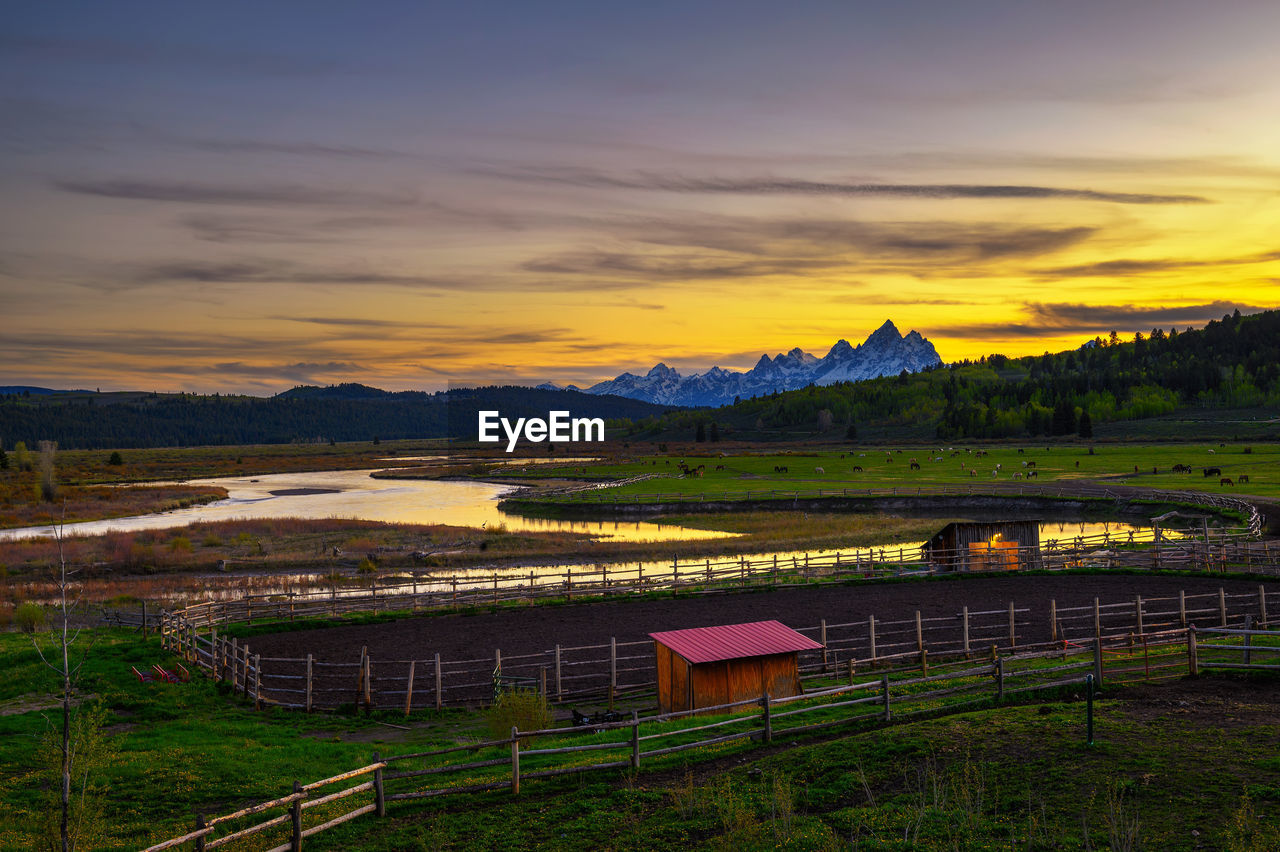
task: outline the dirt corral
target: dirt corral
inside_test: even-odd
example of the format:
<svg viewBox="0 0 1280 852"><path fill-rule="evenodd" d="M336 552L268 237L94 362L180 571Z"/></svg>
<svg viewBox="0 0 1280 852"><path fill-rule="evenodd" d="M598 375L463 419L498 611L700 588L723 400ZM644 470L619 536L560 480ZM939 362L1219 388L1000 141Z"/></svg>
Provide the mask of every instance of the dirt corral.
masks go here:
<svg viewBox="0 0 1280 852"><path fill-rule="evenodd" d="M1195 624L1219 625L1224 602L1233 625L1262 614L1258 588L1268 579L1246 580L1148 575L973 576L961 579L816 586L767 591L530 607L467 615L449 614L405 618L381 624L344 626L252 637L253 652L263 657L264 693L286 703L299 701L296 683L308 654L315 656L315 706L331 706L356 700L361 648L367 647L372 666L374 705L403 705L410 660L416 660L414 707L435 704L435 654L440 654L443 704L476 703L491 697L495 650L501 650L502 674L548 680L548 692L566 697L602 695L608 690L611 640L617 640L617 683L622 690L649 682L652 676L652 652L648 632L773 619L821 640L820 623L826 621L830 664L870 658L873 615L877 657L916 653L920 636L932 654L962 650L962 612L968 607L970 648L975 652L1010 645L1009 606L1015 606L1014 643L1019 646L1051 640L1051 600L1057 607L1058 637L1085 638L1094 635L1093 599L1100 599L1103 632L1133 632L1140 616L1144 630L1177 625L1180 605ZM1272 615L1280 615L1280 580L1266 589ZM817 667L823 658L814 651L800 662Z"/></svg>

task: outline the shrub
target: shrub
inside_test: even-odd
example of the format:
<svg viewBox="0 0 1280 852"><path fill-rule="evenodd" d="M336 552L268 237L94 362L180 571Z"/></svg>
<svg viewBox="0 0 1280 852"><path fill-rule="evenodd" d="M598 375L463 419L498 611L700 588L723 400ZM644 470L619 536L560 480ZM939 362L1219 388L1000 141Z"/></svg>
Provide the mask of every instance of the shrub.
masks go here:
<svg viewBox="0 0 1280 852"><path fill-rule="evenodd" d="M191 552L193 548L190 539L184 536L177 536L169 541L169 547L172 552L180 552L187 553Z"/></svg>
<svg viewBox="0 0 1280 852"><path fill-rule="evenodd" d="M111 453L107 465L118 466L123 465L123 459L121 455L117 450Z"/></svg>
<svg viewBox="0 0 1280 852"><path fill-rule="evenodd" d="M222 544L222 539L215 534L209 533L204 538L201 543L203 547L220 547Z"/></svg>
<svg viewBox="0 0 1280 852"><path fill-rule="evenodd" d="M46 621L46 614L44 608L34 602L24 602L14 609L12 619L23 633L33 633L44 628Z"/></svg>
<svg viewBox="0 0 1280 852"><path fill-rule="evenodd" d="M543 695L532 689L510 689L501 693L487 714L488 729L492 739L509 738L512 726L523 731L537 730L551 727L554 720L549 704ZM522 738L521 747L528 747L527 738Z"/></svg>

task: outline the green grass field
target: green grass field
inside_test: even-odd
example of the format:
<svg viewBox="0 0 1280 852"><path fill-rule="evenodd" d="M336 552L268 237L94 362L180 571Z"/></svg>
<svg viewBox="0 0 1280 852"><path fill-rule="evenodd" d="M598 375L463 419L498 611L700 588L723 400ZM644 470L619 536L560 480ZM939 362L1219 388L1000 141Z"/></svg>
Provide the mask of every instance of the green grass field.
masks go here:
<svg viewBox="0 0 1280 852"><path fill-rule="evenodd" d="M1280 444L1231 445L1187 444L1142 445L1098 444L1091 456L1088 446L1009 444L983 446L985 457L966 452L964 447L907 447L887 453L883 447L856 447L843 451L825 450L759 453L741 449L726 449L722 458L714 444L703 444L698 455L666 455L577 467L585 476L619 478L659 473L658 477L599 492L599 498L610 500L630 494L660 494L753 496L772 489L795 492L842 489L959 485L1080 483L1111 484L1173 490L1193 490L1272 497L1280 496ZM1204 477L1203 468L1220 467L1223 476L1237 480L1242 473L1250 478L1248 484L1219 485L1219 476ZM682 461L691 467L706 466L702 477L681 477L677 464ZM1192 466L1192 474L1171 472L1176 463ZM1036 477L1027 480L1025 463L1035 462ZM912 458L920 464L920 470L909 469ZM784 473L774 470L782 465L789 469Z"/></svg>
<svg viewBox="0 0 1280 852"><path fill-rule="evenodd" d="M421 804L395 803L386 819L367 817L307 841L311 849L729 849L1052 849L1108 847L1109 832L1136 819L1140 849L1275 849L1280 811L1280 767L1273 745L1280 732L1280 685L1274 678L1252 681L1201 678L1107 695L1097 703L1097 746L1084 746L1083 703L1072 701L981 710L816 741L785 737L772 750L731 743L647 762L641 775L615 771L528 783L518 799L505 792L446 797ZM88 703L102 707L110 755L95 775L91 789L105 808L107 831L93 848L135 848L190 830L196 813L217 814L286 793L294 779L309 781L369 763L373 752L395 754L487 739L484 714L461 711L416 714L408 731L399 713L375 712L371 717L260 711L200 677L185 685L139 683L128 668L176 661L134 632L96 630L81 637L91 641L80 685ZM41 815L49 813L55 776L38 744L58 717L53 696L57 679L40 661L27 635L0 634L0 758L0 849L35 849Z"/></svg>

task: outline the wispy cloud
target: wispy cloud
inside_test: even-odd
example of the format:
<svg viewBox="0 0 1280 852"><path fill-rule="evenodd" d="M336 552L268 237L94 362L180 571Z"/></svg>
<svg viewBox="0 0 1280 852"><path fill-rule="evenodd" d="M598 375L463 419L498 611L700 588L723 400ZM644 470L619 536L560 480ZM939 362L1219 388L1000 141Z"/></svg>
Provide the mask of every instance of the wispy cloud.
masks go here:
<svg viewBox="0 0 1280 852"><path fill-rule="evenodd" d="M1175 325L1200 325L1238 310L1244 315L1274 308L1216 300L1210 303L1180 306L1100 305L1073 303L1024 303L1022 311L1026 319L1022 322L958 324L934 328L930 333L942 337L1009 339L1019 337L1032 338L1068 334L1095 335L1118 331L1141 331Z"/></svg>
<svg viewBox="0 0 1280 852"><path fill-rule="evenodd" d="M62 191L78 194L121 199L219 205L280 205L337 207L378 205L403 206L418 203L417 197L410 193L373 192L365 189L331 188L297 184L273 184L269 183L246 185L212 184L177 181L134 179L108 179L104 180L54 180L53 185Z"/></svg>
<svg viewBox="0 0 1280 852"><path fill-rule="evenodd" d="M1209 200L1201 196L1099 191L1085 188L1066 188L1029 185L860 183L767 177L734 178L698 177L648 172L621 174L565 167L484 170L489 175L518 181L600 189L644 190L680 193L766 195L820 195L862 197L889 197L915 199L1061 199L1096 201L1123 204L1183 204L1204 203Z"/></svg>
<svg viewBox="0 0 1280 852"><path fill-rule="evenodd" d="M1046 278L1069 277L1116 277L1180 271L1185 269L1253 264L1280 261L1280 251L1271 251L1239 257L1212 259L1171 258L1151 259L1120 259L1039 270L1035 274Z"/></svg>
<svg viewBox="0 0 1280 852"><path fill-rule="evenodd" d="M799 272L825 269L837 265L835 261L790 258L733 260L704 254L659 255L637 252L582 251L531 260L522 265L525 270L546 274L578 276L612 275L642 280L664 281L733 279L758 276L793 275Z"/></svg>

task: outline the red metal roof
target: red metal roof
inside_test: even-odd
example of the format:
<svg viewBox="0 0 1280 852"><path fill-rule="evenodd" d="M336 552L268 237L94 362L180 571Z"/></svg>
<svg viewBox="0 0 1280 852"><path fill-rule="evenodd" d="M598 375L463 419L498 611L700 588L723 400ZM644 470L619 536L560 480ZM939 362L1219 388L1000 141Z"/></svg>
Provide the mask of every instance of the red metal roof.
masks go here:
<svg viewBox="0 0 1280 852"><path fill-rule="evenodd" d="M691 663L701 663L822 648L821 644L808 638L775 620L669 631L648 634L652 638L669 648Z"/></svg>

